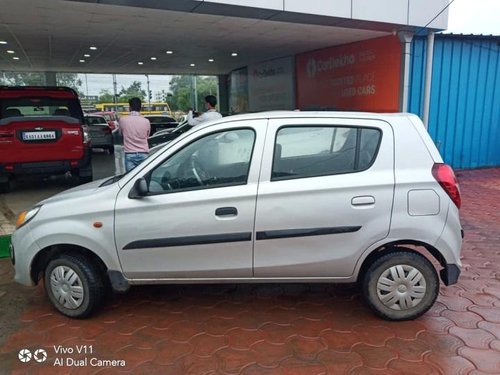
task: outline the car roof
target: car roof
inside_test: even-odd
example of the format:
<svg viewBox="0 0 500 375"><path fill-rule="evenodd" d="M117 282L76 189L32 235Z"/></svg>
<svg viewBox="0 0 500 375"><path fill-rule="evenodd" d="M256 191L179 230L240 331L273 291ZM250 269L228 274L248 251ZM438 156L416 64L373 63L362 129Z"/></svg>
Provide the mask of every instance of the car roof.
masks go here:
<svg viewBox="0 0 500 375"><path fill-rule="evenodd" d="M85 114L84 117L93 117L103 119L105 121L106 121L104 117L100 115L90 114Z"/></svg>
<svg viewBox="0 0 500 375"><path fill-rule="evenodd" d="M292 110L288 111L271 111L232 115L218 119L209 121L196 126L199 128L210 126L217 123L224 123L232 121L252 120L261 119L289 119L312 118L325 118L348 119L360 119L389 121L391 119L413 117L417 117L416 115L409 113L387 113L365 112L329 111L307 111Z"/></svg>
<svg viewBox="0 0 500 375"><path fill-rule="evenodd" d="M0 97L5 98L20 97L35 96L47 96L53 98L75 99L79 98L77 92L71 88L62 86L6 86L0 85Z"/></svg>
<svg viewBox="0 0 500 375"><path fill-rule="evenodd" d="M395 117L405 117L413 114L400 112L394 113L359 112L335 111L306 111L292 110L288 111L284 110L282 111L269 111L252 113L233 115L224 117L224 119L238 120L251 119L261 119L265 118L269 119L278 118L295 118L318 117L349 118L376 118L381 119Z"/></svg>

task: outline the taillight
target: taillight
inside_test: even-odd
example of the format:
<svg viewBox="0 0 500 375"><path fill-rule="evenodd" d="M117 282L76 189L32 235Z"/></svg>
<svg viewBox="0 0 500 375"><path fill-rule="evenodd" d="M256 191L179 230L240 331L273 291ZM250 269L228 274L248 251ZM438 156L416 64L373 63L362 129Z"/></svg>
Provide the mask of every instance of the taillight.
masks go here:
<svg viewBox="0 0 500 375"><path fill-rule="evenodd" d="M450 197L456 206L460 209L461 203L461 199L459 185L455 176L453 169L448 165L441 163L435 163L432 169L432 173L434 177L444 190Z"/></svg>
<svg viewBox="0 0 500 375"><path fill-rule="evenodd" d="M83 143L86 144L90 142L90 136L89 132L85 129L83 129Z"/></svg>

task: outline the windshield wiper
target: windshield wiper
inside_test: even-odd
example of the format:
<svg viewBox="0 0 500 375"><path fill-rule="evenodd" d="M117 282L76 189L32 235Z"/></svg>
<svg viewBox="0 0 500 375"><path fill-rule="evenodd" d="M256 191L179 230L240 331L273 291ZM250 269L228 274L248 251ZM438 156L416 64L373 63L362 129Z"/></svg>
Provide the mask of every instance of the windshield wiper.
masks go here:
<svg viewBox="0 0 500 375"><path fill-rule="evenodd" d="M117 175L110 178L104 181L99 187L107 186L112 184L116 182L122 178L125 174L120 174L122 175Z"/></svg>

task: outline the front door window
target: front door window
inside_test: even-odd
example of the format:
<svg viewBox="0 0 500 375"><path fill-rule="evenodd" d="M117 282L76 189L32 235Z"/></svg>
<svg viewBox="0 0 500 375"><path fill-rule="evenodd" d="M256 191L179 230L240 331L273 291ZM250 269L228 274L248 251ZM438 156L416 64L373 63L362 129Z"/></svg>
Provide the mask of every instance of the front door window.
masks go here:
<svg viewBox="0 0 500 375"><path fill-rule="evenodd" d="M197 140L183 148L153 170L146 178L148 180L150 193L157 194L228 186L243 185L247 182L255 136L254 130L248 129L237 129L228 131L213 133Z"/></svg>

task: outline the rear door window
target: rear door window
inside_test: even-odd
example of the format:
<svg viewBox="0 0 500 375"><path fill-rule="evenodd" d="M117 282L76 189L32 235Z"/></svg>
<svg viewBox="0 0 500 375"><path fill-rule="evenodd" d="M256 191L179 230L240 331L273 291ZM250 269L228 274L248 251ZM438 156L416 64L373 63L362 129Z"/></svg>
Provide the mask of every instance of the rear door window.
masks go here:
<svg viewBox="0 0 500 375"><path fill-rule="evenodd" d="M381 133L379 129L356 127L330 126L285 126L278 130L275 145L271 180L280 180L349 173L361 171L370 167L376 156L381 138Z"/></svg>

